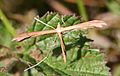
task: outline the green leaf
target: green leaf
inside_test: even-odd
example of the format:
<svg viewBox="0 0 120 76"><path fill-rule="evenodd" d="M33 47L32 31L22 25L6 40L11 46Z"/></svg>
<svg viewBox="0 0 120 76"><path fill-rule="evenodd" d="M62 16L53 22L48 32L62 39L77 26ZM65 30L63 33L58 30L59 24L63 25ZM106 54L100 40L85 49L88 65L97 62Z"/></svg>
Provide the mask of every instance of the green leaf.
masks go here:
<svg viewBox="0 0 120 76"><path fill-rule="evenodd" d="M40 54L44 57L48 56L46 60L45 60L37 66L36 67L37 70L42 72L47 76L85 76L108 76L110 75L109 70L105 65L104 54L100 53L99 50L91 49L90 48L90 44L87 42L93 41L86 37L86 30L82 30L74 30L68 31L63 33L63 38L65 45L67 53L67 63L64 63L61 54L61 49L59 36L56 34L52 34L40 36L34 38L30 38L23 41L22 44L25 48L24 49L24 55L28 62L30 62L34 65L36 64L36 60L35 60L30 56L30 52L33 51L38 50L38 49L43 52ZM28 28L27 32L40 31L45 30L47 30L54 29L50 27L52 27L56 28L59 22L62 27L64 27L71 26L75 24L79 24L80 22L79 18L75 17L77 16L72 16L60 15L56 13L47 13L42 17L38 19L40 20L49 25L50 26L47 26L43 24L38 21L35 21L33 25L29 28Z"/></svg>
<svg viewBox="0 0 120 76"><path fill-rule="evenodd" d="M51 64L48 66L50 66L56 69L56 68L63 71L65 73L71 76L74 76L72 75L77 76L108 76L110 75L108 70L110 70L105 66L104 55L99 53L99 51L95 51L94 49L85 50L85 49L81 51L82 55L81 53L81 57L80 59L75 61L76 60L71 61L72 62L63 63L62 59L57 58L57 61L56 58L52 57L50 57L45 61L47 64ZM77 49L74 49L70 51L74 51L74 53L75 53ZM69 58L68 60L69 62L71 58L72 59L72 56L70 59L69 55L68 58Z"/></svg>

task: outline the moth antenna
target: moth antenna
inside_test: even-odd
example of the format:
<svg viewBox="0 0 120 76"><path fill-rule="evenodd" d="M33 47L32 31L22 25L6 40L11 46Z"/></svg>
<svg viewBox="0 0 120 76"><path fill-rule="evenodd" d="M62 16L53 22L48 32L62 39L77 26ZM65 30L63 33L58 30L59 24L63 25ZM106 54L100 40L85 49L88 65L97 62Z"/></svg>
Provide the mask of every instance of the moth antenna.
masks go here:
<svg viewBox="0 0 120 76"><path fill-rule="evenodd" d="M49 25L42 21L37 18L34 18L35 20L49 27L53 29L55 29L55 28Z"/></svg>

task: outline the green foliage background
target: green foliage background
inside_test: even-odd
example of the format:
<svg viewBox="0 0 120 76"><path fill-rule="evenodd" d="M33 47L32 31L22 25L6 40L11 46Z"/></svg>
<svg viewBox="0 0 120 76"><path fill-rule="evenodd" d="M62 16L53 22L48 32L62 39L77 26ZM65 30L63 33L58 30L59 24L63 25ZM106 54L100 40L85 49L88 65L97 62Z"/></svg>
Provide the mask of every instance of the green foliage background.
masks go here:
<svg viewBox="0 0 120 76"><path fill-rule="evenodd" d="M70 0L61 1L63 0L57 1L62 4L63 4L63 6L69 9L76 14L79 12L79 14L85 21L93 19L95 19L95 17L103 14L103 18L100 18L100 20L104 20L104 18L108 20L107 23L110 24L109 28L101 31L102 30L96 32L95 31L100 39L99 35L108 38L106 39L112 43L108 48L106 48L102 47L98 45L98 47L103 48L105 53L101 53L99 49L92 49L90 44L91 40L87 38L87 30L73 30L65 32L63 34L64 39L67 53L67 63L65 64L62 57L61 52L60 40L57 34L53 34L40 36L35 38L31 38L27 39L22 42L13 42L12 40L15 35L16 37L16 30L18 30L11 25L13 25L19 27L19 26L18 22L22 23L22 22L19 18L17 24L13 24L16 19L11 21L12 18L13 20L15 15L16 14L21 15L20 18L22 17L23 23L28 23L26 21L33 15L26 17L26 12L28 12L33 8L37 11L38 11L39 16L43 15L46 11L50 10L55 11L55 9L50 6L48 0L40 0L36 1L30 0L23 0L17 1L11 0L8 2L4 0L1 0L0 3L0 76L12 76L17 72L18 72L25 75L23 76L38 76L42 75L49 76L60 76L58 75L69 76L67 75L74 76L110 76L109 69L113 76L119 76L119 57L117 62L114 58L119 56L119 46L120 39L116 36L119 31L119 20L119 15L120 11L119 0L101 0L101 2L98 0L97 2L94 0L83 2L82 0L75 0L78 2L74 3L75 2L72 3L66 2ZM81 23L81 22L78 17L74 16L65 16L55 13L47 13L47 14L40 18L39 19L53 27L56 28L58 23L60 23L62 27L70 26ZM39 31L53 29L49 27L35 20L34 20L32 25L28 28L26 32ZM24 73L24 69L29 67L28 65L32 66L36 64L44 58L46 58L44 61L34 68L25 72ZM32 56L31 57L31 53L38 51L41 58L37 59ZM6 65L5 60L10 61L11 64ZM113 18L112 15L118 15L118 18ZM118 23L113 24L110 22L118 22ZM22 73L18 70L22 68ZM10 58L14 58L18 60L15 60L15 61ZM105 14L110 12L110 15ZM110 70L110 69L108 67L113 68L115 68ZM86 2L90 3L86 5ZM10 18L10 20L7 19L7 17ZM2 4L4 6L1 8ZM108 60L105 60L105 56L106 58ZM103 39L103 41L101 43L105 41ZM113 60L112 64L111 60ZM16 69L16 72L12 72L15 71ZM96 43L95 46L97 46ZM17 11L19 12L14 12ZM112 29L111 27L112 24ZM113 50L110 49L112 48ZM112 56L111 54L112 51ZM107 62L107 67L106 65Z"/></svg>

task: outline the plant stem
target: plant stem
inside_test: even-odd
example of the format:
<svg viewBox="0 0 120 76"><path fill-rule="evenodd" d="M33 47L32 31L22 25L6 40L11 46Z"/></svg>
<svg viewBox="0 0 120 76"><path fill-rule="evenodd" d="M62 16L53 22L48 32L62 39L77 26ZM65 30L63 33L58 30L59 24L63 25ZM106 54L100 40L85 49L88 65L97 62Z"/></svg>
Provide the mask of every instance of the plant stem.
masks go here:
<svg viewBox="0 0 120 76"><path fill-rule="evenodd" d="M88 21L88 17L86 11L83 0L75 0L77 1L77 5L78 7L79 13L83 18L85 21Z"/></svg>
<svg viewBox="0 0 120 76"><path fill-rule="evenodd" d="M4 14L0 8L0 18L3 23L5 27L12 36L15 36L16 34L16 32L12 25L12 24L7 18Z"/></svg>

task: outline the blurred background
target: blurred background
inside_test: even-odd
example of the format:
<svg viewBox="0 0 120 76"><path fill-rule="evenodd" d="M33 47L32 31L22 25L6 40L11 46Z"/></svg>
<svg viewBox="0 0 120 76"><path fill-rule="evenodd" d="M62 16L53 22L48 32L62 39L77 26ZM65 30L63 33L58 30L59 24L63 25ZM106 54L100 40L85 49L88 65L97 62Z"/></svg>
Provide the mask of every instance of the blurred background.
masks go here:
<svg viewBox="0 0 120 76"><path fill-rule="evenodd" d="M16 32L17 30L17 34L25 31L25 29L31 25L34 17L38 15L41 17L42 16L47 12L57 12L61 14L70 15L75 15L80 17L82 21L86 21L96 19L102 20L106 22L108 24L106 28L102 29L103 30L93 29L89 30L89 38L93 39L94 40L93 44L93 48L99 48L101 51L102 52L106 54L106 56L107 66L110 67L110 72L111 72L113 76L120 76L120 71L119 73L120 67L120 0L0 0L0 49L6 49L6 51L1 51L0 54L0 61L4 59L3 56L8 52L10 48L13 44L11 44L11 38L13 38L16 34L15 30ZM6 66L10 61L11 60L7 60L7 62L5 61ZM5 69L0 69L3 70Z"/></svg>

